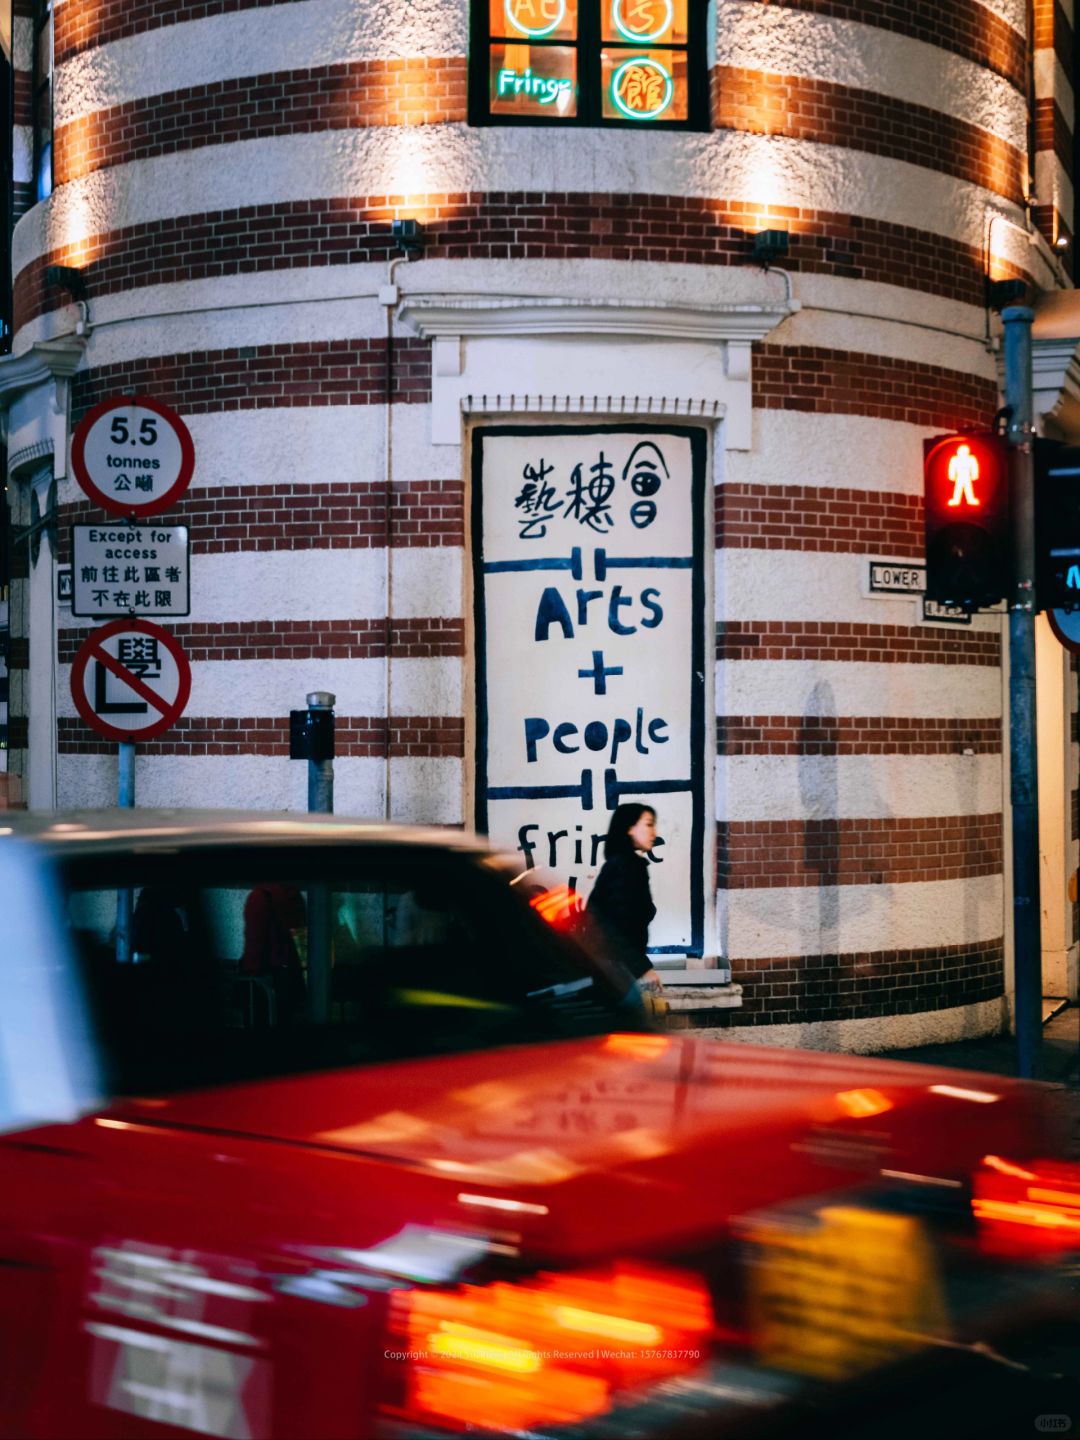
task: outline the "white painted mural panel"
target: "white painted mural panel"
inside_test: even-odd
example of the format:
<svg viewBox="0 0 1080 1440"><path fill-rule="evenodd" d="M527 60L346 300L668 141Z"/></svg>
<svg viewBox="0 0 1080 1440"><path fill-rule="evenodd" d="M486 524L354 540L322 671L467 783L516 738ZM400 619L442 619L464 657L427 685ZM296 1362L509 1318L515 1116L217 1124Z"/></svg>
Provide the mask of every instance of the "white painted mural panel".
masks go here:
<svg viewBox="0 0 1080 1440"><path fill-rule="evenodd" d="M477 707L476 824L497 842L586 895L603 860L603 839L616 804L639 799L657 808L661 840L652 854L650 878L658 913L650 932L650 951L660 958L703 954L704 912L704 518L705 434L700 429L625 424L620 426L490 427L474 432L473 554L476 603Z"/></svg>

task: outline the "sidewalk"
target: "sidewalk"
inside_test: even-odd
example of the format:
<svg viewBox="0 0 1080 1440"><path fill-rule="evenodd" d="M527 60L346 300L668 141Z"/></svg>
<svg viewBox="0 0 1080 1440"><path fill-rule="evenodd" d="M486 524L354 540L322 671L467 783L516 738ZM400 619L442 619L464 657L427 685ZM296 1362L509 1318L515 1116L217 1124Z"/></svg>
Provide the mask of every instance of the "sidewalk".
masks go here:
<svg viewBox="0 0 1080 1440"><path fill-rule="evenodd" d="M1013 1035L1001 1035L929 1046L880 1052L885 1058L973 1070L1002 1075L1016 1075L1016 1041ZM1043 1027L1043 1063L1041 1079L1058 1084L1080 1084L1080 1008L1071 1005Z"/></svg>

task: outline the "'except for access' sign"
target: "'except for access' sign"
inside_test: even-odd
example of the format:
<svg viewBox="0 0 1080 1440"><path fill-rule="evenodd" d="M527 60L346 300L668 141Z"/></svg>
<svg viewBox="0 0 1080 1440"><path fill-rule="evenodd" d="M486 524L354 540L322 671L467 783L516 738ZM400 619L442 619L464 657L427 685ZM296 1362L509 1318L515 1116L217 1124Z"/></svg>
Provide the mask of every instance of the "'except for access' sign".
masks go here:
<svg viewBox="0 0 1080 1440"><path fill-rule="evenodd" d="M86 414L74 433L72 444L72 470L87 497L113 515L146 517L161 512L177 502L186 490L194 472L195 452L191 435L181 418L169 407L147 396L116 396L103 401Z"/></svg>
<svg viewBox="0 0 1080 1440"><path fill-rule="evenodd" d="M110 740L128 743L153 739L174 724L186 707L191 687L191 669L179 642L159 626L143 619L118 619L90 633L79 648L71 669L72 698L81 717L95 732Z"/></svg>
<svg viewBox="0 0 1080 1440"><path fill-rule="evenodd" d="M75 616L98 618L127 614L160 617L190 614L190 552L188 527L147 524L79 524L72 526L73 583L72 612Z"/></svg>

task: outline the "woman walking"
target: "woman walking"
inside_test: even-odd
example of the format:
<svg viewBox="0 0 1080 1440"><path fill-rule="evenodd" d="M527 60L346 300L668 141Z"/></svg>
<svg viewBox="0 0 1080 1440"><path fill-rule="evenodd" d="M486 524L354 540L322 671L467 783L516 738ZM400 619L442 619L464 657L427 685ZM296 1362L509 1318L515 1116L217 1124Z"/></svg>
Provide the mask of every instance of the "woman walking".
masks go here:
<svg viewBox="0 0 1080 1440"><path fill-rule="evenodd" d="M647 856L656 841L656 812L647 805L633 802L619 805L613 815L605 842L605 861L588 900L588 912L599 924L611 953L633 976L643 1004L655 1015L664 1014L663 987L647 953L648 929L657 911L650 893Z"/></svg>

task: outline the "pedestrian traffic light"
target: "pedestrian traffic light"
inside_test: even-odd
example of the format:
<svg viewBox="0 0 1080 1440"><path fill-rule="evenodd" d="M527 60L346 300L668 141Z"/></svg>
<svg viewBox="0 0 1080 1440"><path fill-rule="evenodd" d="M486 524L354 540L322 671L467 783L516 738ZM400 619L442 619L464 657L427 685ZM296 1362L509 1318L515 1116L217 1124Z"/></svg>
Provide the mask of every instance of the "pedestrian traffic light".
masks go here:
<svg viewBox="0 0 1080 1440"><path fill-rule="evenodd" d="M992 432L938 436L924 442L924 496L926 551L926 595L929 600L973 610L989 606L1006 597L1011 567L1009 519L1008 454L1005 438Z"/></svg>
<svg viewBox="0 0 1080 1440"><path fill-rule="evenodd" d="M1080 609L1080 448L1051 440L1037 439L1035 445L1036 581L1038 607L1047 610L1060 609L1068 611Z"/></svg>

